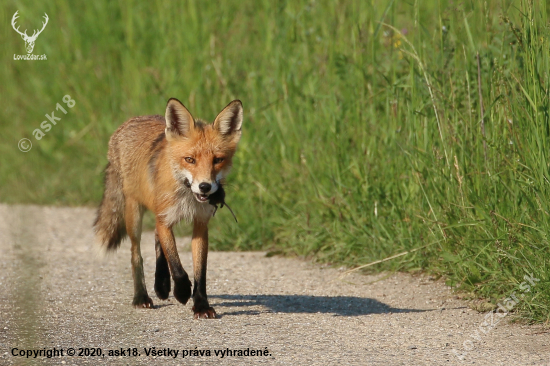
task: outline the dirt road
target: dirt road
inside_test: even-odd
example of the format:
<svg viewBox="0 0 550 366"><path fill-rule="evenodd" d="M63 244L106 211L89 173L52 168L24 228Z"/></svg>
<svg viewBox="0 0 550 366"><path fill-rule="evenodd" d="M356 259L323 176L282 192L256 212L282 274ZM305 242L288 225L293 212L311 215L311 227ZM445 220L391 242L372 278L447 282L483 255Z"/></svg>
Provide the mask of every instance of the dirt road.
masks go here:
<svg viewBox="0 0 550 366"><path fill-rule="evenodd" d="M99 255L94 243L91 227L94 211L86 208L60 208L0 205L0 365L48 364L129 364L186 364L363 365L550 365L550 335L543 328L509 324L506 318L484 333L479 330L486 316L469 309L442 284L424 276L414 277L404 274L369 276L352 274L339 281L341 271L298 260L274 257L267 258L264 253L240 253L210 252L208 265L208 293L219 318L214 320L193 320L190 304L181 305L172 297L166 302L153 297L154 242L153 233L144 233L142 242L147 288L157 308L149 310L136 310L130 306L133 292L128 241L116 254L106 257ZM193 271L188 239L177 238L180 254L187 272ZM42 355L26 357L28 350L42 351ZM64 354L47 358L54 348ZM97 356L78 356L80 352ZM73 348L77 356L68 355Z"/></svg>

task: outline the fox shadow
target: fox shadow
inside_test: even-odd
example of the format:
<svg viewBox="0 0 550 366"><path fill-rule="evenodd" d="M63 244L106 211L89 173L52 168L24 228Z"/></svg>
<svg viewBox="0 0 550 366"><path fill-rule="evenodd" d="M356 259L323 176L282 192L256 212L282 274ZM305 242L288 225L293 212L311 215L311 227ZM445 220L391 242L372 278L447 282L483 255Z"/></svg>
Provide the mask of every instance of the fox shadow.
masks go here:
<svg viewBox="0 0 550 366"><path fill-rule="evenodd" d="M356 316L372 314L393 313L404 313L432 311L436 309L405 309L395 308L374 299L348 296L316 296L294 295L210 295L209 298L222 300L211 303L217 309L224 307L249 307L260 306L265 309L251 309L226 312L220 311L218 315L255 315L266 312L277 313L324 313L333 314L336 316Z"/></svg>

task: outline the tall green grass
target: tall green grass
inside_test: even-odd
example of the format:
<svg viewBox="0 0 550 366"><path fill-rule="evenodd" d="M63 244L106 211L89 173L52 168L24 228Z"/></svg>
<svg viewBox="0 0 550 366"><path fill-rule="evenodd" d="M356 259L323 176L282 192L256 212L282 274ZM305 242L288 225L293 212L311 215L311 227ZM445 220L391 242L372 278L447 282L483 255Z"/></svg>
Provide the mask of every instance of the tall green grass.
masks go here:
<svg viewBox="0 0 550 366"><path fill-rule="evenodd" d="M231 99L240 98L245 106L244 133L228 189L228 200L240 218L237 226L223 209L213 221L212 246L217 249L269 249L353 266L417 248L423 248L372 269L428 270L444 275L450 284L496 301L516 288L526 272L542 280L517 308L531 321L549 321L550 289L548 285L550 209L548 162L550 127L548 102L550 30L545 2L503 0L480 2L420 1L227 1L222 3L157 1L153 3L133 1L72 2L59 0L28 5L8 0L0 4L0 15L3 25L0 77L2 104L0 111L0 201L65 205L95 205L100 201L108 138L118 125L133 115L162 114L169 97L181 99L194 115L211 120ZM13 61L13 54L25 54L22 39L7 25L17 9L21 28L37 28L45 11L51 20L36 42L34 54L47 54L48 61ZM41 141L35 140L31 133L68 93L77 103ZM30 138L34 146L28 154L17 150L17 141L24 137Z"/></svg>

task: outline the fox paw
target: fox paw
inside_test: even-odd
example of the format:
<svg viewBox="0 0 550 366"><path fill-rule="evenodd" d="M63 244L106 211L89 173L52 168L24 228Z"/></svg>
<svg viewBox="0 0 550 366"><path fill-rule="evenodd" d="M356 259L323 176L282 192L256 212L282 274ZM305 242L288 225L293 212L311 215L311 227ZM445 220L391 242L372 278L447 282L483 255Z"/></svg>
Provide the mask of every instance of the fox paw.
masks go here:
<svg viewBox="0 0 550 366"><path fill-rule="evenodd" d="M211 307L201 308L196 309L195 305L192 309L193 310L195 319L212 319L216 318L216 314L215 310Z"/></svg>
<svg viewBox="0 0 550 366"><path fill-rule="evenodd" d="M154 306L153 302L150 297L146 294L141 294L139 295L135 295L132 303L135 308L154 308Z"/></svg>
<svg viewBox="0 0 550 366"><path fill-rule="evenodd" d="M191 283L187 275L178 279L174 279L174 289L173 294L176 299L183 304L185 305L191 296Z"/></svg>
<svg viewBox="0 0 550 366"><path fill-rule="evenodd" d="M171 288L171 284L169 275L165 277L159 277L155 278L155 282L154 286L155 292L158 298L162 300L166 300L168 298Z"/></svg>

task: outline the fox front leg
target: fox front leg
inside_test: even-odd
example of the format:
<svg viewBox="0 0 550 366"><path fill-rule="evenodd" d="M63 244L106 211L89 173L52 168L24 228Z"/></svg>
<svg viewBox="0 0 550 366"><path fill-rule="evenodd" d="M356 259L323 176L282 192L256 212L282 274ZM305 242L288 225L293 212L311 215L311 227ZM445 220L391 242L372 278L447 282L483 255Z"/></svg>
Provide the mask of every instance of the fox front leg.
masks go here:
<svg viewBox="0 0 550 366"><path fill-rule="evenodd" d="M193 310L195 319L203 318L205 319L212 318L216 318L215 310L210 306L207 299L206 288L207 257L208 253L208 230L207 223L199 221L195 219L194 223L192 241L192 250L194 273L194 280L193 299L194 303Z"/></svg>
<svg viewBox="0 0 550 366"><path fill-rule="evenodd" d="M167 261L174 283L173 295L176 299L183 304L186 304L191 295L191 283L188 276L181 263L177 250L175 239L171 227L167 227L165 224L158 220L157 219L156 230L161 247Z"/></svg>
<svg viewBox="0 0 550 366"><path fill-rule="evenodd" d="M168 263L164 254L157 232L155 230L155 239L156 263L155 279L154 288L157 295L161 300L165 300L168 298L171 288L170 272L169 271Z"/></svg>

